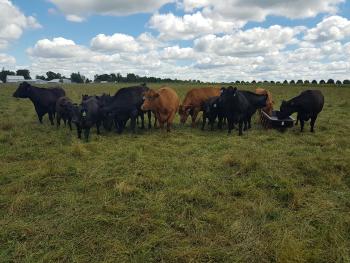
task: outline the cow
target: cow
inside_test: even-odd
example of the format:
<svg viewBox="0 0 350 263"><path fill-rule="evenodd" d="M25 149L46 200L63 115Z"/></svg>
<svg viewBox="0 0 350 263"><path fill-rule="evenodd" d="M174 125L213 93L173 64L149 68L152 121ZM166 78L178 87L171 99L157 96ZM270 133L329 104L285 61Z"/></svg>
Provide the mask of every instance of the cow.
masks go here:
<svg viewBox="0 0 350 263"><path fill-rule="evenodd" d="M167 132L170 132L173 121L178 110L180 101L178 95L174 90L169 87L165 86L156 91L151 89L144 93L144 102L140 108L144 111L152 111L155 115L156 118L159 123L161 129L163 129L166 122L167 126Z"/></svg>
<svg viewBox="0 0 350 263"><path fill-rule="evenodd" d="M246 98L250 104L247 110L246 115L246 119L244 122L244 130L250 129L251 127L251 119L252 117L255 113L257 109L261 109L265 107L266 107L266 102L268 98L268 96L267 94L263 95L261 95L254 93L250 91L246 91L242 90L244 91L240 91Z"/></svg>
<svg viewBox="0 0 350 263"><path fill-rule="evenodd" d="M311 119L310 127L311 125L310 131L314 133L314 125L319 113L322 111L324 104L324 97L321 91L317 90L306 90L296 97L295 97L288 101L282 101L280 108L280 113L279 111L277 115L279 119L283 119L290 116L293 113L297 112L297 120L300 120L300 124L301 126L300 131L303 132L304 126L304 122Z"/></svg>
<svg viewBox="0 0 350 263"><path fill-rule="evenodd" d="M251 117L259 106L265 107L266 103L266 96L260 96L248 91L240 91L235 88L231 86L226 89L222 87L220 97L221 97L224 114L227 118L228 124L228 133L231 133L235 123L238 123L239 127L239 136L243 135L243 123L245 126L245 131L247 128L247 123L249 124Z"/></svg>
<svg viewBox="0 0 350 263"><path fill-rule="evenodd" d="M204 102L211 97L218 96L220 96L220 89L218 88L196 88L189 91L188 91L182 103L179 108L180 122L183 124L185 124L189 115L191 115L192 123L192 127L195 127L195 124L198 113L201 111L201 107Z"/></svg>
<svg viewBox="0 0 350 263"><path fill-rule="evenodd" d="M73 108L74 104L72 102L69 98L64 96L59 98L56 103L56 119L57 129L60 125L61 118L62 119L63 119L65 126L68 121L68 124L71 131L72 129L71 123L73 116Z"/></svg>
<svg viewBox="0 0 350 263"><path fill-rule="evenodd" d="M45 114L48 113L51 124L54 125L53 117L55 117L56 107L56 103L59 98L65 96L65 92L62 88L58 87L47 89L33 86L26 82L22 82L19 86L15 92L14 91L13 97L18 98L29 98L32 102L34 106L40 123L42 124L42 119Z"/></svg>
<svg viewBox="0 0 350 263"><path fill-rule="evenodd" d="M206 119L208 119L208 122L211 127L211 130L215 129L214 128L214 124L217 117L218 119L218 128L221 129L222 127L222 122L224 118L222 103L220 96L213 96L215 97L211 97L205 101L202 105L201 109L203 112L203 117L202 128L200 129L204 130L206 122Z"/></svg>
<svg viewBox="0 0 350 263"><path fill-rule="evenodd" d="M141 85L123 88L117 91L108 104L103 106L101 110L104 117L112 118L113 119L118 133L122 133L125 127L128 120L130 119L131 123L130 124L132 132L135 133L136 131L136 120L139 115L141 118L142 124L142 128L144 128L144 113L141 109L141 105L144 103L143 95L149 88L145 84L141 84ZM151 128L151 113L149 110L148 115L148 127Z"/></svg>
<svg viewBox="0 0 350 263"><path fill-rule="evenodd" d="M255 91L256 94L263 95L267 95L266 105L262 110L270 116L272 116L273 106L274 102L272 96L272 94L267 90L261 88L257 88Z"/></svg>
<svg viewBox="0 0 350 263"><path fill-rule="evenodd" d="M102 118L101 117L100 107L97 98L93 96L93 97L87 99L82 101L82 102L79 106L75 105L74 104L73 111L73 115L72 122L76 125L77 129L78 138L81 139L81 135L83 129L84 131L84 137L87 142L89 139L90 130L95 124L97 129L97 134L100 134L100 127Z"/></svg>

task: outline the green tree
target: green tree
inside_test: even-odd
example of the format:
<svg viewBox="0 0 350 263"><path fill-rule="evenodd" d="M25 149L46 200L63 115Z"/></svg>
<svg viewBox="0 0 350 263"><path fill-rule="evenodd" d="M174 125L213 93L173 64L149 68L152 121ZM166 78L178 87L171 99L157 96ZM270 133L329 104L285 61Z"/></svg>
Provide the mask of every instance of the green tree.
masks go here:
<svg viewBox="0 0 350 263"><path fill-rule="evenodd" d="M312 80L312 84L317 85L317 83L318 85L317 80Z"/></svg>
<svg viewBox="0 0 350 263"><path fill-rule="evenodd" d="M35 79L36 78L37 79L46 80L45 76L41 75L36 75Z"/></svg>
<svg viewBox="0 0 350 263"><path fill-rule="evenodd" d="M30 75L30 71L26 69L20 69L16 71L16 75L18 76L22 76L25 78L23 79L29 80L31 79Z"/></svg>
<svg viewBox="0 0 350 263"><path fill-rule="evenodd" d="M85 81L85 77L78 72L79 73L72 73L71 76L71 81L75 83L84 83Z"/></svg>
<svg viewBox="0 0 350 263"><path fill-rule="evenodd" d="M15 75L15 72L7 70L5 70L4 67L0 73L0 79L4 84L6 81L6 77L9 75Z"/></svg>
<svg viewBox="0 0 350 263"><path fill-rule="evenodd" d="M327 82L327 84L335 84L335 81L333 79L329 79Z"/></svg>
<svg viewBox="0 0 350 263"><path fill-rule="evenodd" d="M49 80L57 79L61 79L61 77L62 77L60 73L56 73L51 71L49 71L46 73L47 77L46 80L51 81Z"/></svg>

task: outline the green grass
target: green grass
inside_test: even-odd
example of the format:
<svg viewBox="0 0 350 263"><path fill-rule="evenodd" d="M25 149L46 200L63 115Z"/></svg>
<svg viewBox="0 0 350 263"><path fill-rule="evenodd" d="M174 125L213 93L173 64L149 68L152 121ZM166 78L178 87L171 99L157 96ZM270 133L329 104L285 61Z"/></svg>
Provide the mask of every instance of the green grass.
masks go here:
<svg viewBox="0 0 350 263"><path fill-rule="evenodd" d="M330 86L319 87L325 96L325 106L316 123L316 134L310 134L308 124L305 132L301 134L298 126L283 133L273 130L265 130L254 120L253 129L239 138L237 130L229 137L226 131L202 131L198 128L180 127L177 116L174 131L168 134L159 130L138 130L136 137L128 131L121 135L103 132L99 137L93 129L89 144L77 139L76 132L63 127L58 130L50 125L46 115L43 125L39 125L31 101L12 98L15 86L0 85L0 262L259 262L350 262L350 88ZM69 97L78 102L82 94L114 93L118 85L65 85ZM282 99L289 99L308 87L271 85L270 90L278 107ZM181 99L191 86L175 85ZM251 85L244 89L254 89Z"/></svg>

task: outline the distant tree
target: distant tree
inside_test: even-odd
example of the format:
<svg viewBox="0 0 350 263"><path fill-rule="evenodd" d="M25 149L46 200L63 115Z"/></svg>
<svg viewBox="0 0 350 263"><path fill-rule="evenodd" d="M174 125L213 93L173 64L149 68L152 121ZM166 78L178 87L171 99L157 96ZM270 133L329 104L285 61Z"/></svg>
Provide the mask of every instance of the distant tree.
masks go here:
<svg viewBox="0 0 350 263"><path fill-rule="evenodd" d="M280 85L281 83L281 81L277 81L276 84Z"/></svg>
<svg viewBox="0 0 350 263"><path fill-rule="evenodd" d="M335 84L335 81L333 79L329 79L327 82L327 84Z"/></svg>
<svg viewBox="0 0 350 263"><path fill-rule="evenodd" d="M325 80L320 80L319 84L326 84Z"/></svg>
<svg viewBox="0 0 350 263"><path fill-rule="evenodd" d="M6 77L9 75L15 75L15 72L7 70L5 70L4 67L0 73L0 79L4 84L6 81Z"/></svg>
<svg viewBox="0 0 350 263"><path fill-rule="evenodd" d="M343 84L348 85L350 84L350 80L347 79L343 81Z"/></svg>
<svg viewBox="0 0 350 263"><path fill-rule="evenodd" d="M72 73L71 76L71 81L74 83L84 83L85 81L85 76L81 75L79 71L78 73Z"/></svg>
<svg viewBox="0 0 350 263"><path fill-rule="evenodd" d="M275 81L270 81L271 84L275 84Z"/></svg>
<svg viewBox="0 0 350 263"><path fill-rule="evenodd" d="M117 82L117 78L116 74L112 73L110 75L110 81L113 82Z"/></svg>
<svg viewBox="0 0 350 263"><path fill-rule="evenodd" d="M36 75L35 79L37 79L46 80L45 76L41 75Z"/></svg>
<svg viewBox="0 0 350 263"><path fill-rule="evenodd" d="M312 84L313 84L317 85L317 83L318 85L317 80L312 80Z"/></svg>
<svg viewBox="0 0 350 263"><path fill-rule="evenodd" d="M25 78L23 79L29 80L31 79L30 75L30 71L26 69L20 69L16 71L16 75L18 76L22 76Z"/></svg>
<svg viewBox="0 0 350 263"><path fill-rule="evenodd" d="M123 78L123 77L119 72L118 74L117 72L116 77L117 82L122 82Z"/></svg>
<svg viewBox="0 0 350 263"><path fill-rule="evenodd" d="M254 80L250 83L255 84L256 84L256 80Z"/></svg>
<svg viewBox="0 0 350 263"><path fill-rule="evenodd" d="M298 79L297 84L303 84L303 80L299 80Z"/></svg>
<svg viewBox="0 0 350 263"><path fill-rule="evenodd" d="M285 80L284 79L283 84L288 84L288 82L289 81Z"/></svg>
<svg viewBox="0 0 350 263"><path fill-rule="evenodd" d="M136 75L133 73L128 73L126 77L126 81L129 82L137 82L137 75Z"/></svg>
<svg viewBox="0 0 350 263"><path fill-rule="evenodd" d="M88 78L86 78L85 83L87 84L93 82Z"/></svg>
<svg viewBox="0 0 350 263"><path fill-rule="evenodd" d="M291 79L290 84L295 84L295 82L296 81L292 80Z"/></svg>
<svg viewBox="0 0 350 263"><path fill-rule="evenodd" d="M309 80L305 80L304 83L305 84L310 84L310 81Z"/></svg>
<svg viewBox="0 0 350 263"><path fill-rule="evenodd" d="M339 80L337 80L336 83L337 85L341 85L343 83Z"/></svg>
<svg viewBox="0 0 350 263"><path fill-rule="evenodd" d="M60 73L56 73L51 71L49 71L46 73L47 77L46 80L51 81L49 80L57 79L61 79L61 77L62 77Z"/></svg>

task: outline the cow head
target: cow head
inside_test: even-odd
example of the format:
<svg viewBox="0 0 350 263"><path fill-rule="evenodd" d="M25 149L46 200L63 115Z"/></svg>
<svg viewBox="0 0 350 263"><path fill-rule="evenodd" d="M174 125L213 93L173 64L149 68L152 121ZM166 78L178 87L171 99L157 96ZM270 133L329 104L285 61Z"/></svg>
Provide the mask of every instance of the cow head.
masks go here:
<svg viewBox="0 0 350 263"><path fill-rule="evenodd" d="M156 102L158 99L160 95L155 91L151 89L147 90L149 91L144 92L144 96L143 97L144 101L141 107L141 110L146 111L153 110L155 107Z"/></svg>
<svg viewBox="0 0 350 263"><path fill-rule="evenodd" d="M31 90L31 85L29 83L25 82L24 82L20 84L19 85L19 86L15 92L14 91L13 97L18 98L28 98L30 96Z"/></svg>
<svg viewBox="0 0 350 263"><path fill-rule="evenodd" d="M292 101L285 101L283 100L280 107L280 112L278 112L277 117L280 119L288 118L290 115L296 111L295 107L296 107L295 103Z"/></svg>
<svg viewBox="0 0 350 263"><path fill-rule="evenodd" d="M192 106L190 105L180 105L179 108L180 121L181 124L185 124L189 115L190 115L192 110Z"/></svg>

